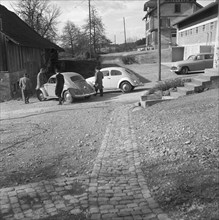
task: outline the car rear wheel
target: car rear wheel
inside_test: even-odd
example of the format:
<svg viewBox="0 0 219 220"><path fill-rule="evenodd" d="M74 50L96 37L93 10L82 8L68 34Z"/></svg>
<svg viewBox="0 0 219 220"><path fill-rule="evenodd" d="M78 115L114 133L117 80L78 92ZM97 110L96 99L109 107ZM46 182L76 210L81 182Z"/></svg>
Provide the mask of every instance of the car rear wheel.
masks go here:
<svg viewBox="0 0 219 220"><path fill-rule="evenodd" d="M46 99L42 91L38 90L37 93L37 97L39 101L44 101Z"/></svg>
<svg viewBox="0 0 219 220"><path fill-rule="evenodd" d="M73 102L73 98L69 91L65 91L64 94L64 101L67 103L72 103Z"/></svg>
<svg viewBox="0 0 219 220"><path fill-rule="evenodd" d="M121 88L122 92L127 93L131 91L132 89L132 85L128 82L123 82L120 87L120 90Z"/></svg>
<svg viewBox="0 0 219 220"><path fill-rule="evenodd" d="M189 70L189 68L187 67L182 67L181 72L181 74L188 74Z"/></svg>

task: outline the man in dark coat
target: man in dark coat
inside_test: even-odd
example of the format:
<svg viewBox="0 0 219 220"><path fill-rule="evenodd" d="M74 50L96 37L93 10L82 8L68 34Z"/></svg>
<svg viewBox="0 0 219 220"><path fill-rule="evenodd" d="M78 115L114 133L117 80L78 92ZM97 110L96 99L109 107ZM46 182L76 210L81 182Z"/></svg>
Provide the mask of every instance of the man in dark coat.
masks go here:
<svg viewBox="0 0 219 220"><path fill-rule="evenodd" d="M102 81L104 77L102 72L101 72L99 67L96 67L95 72L95 85L96 95L99 89L100 92L100 96L103 96L103 85Z"/></svg>
<svg viewBox="0 0 219 220"><path fill-rule="evenodd" d="M58 68L56 68L56 84L55 93L58 98L59 98L59 102L58 105L62 105L63 100L62 95L62 93L64 85L64 77L60 72Z"/></svg>
<svg viewBox="0 0 219 220"><path fill-rule="evenodd" d="M32 84L30 79L29 78L27 73L26 72L22 78L20 78L19 82L19 86L21 89L23 101L24 101L26 105L27 104L29 103L29 99L32 87Z"/></svg>

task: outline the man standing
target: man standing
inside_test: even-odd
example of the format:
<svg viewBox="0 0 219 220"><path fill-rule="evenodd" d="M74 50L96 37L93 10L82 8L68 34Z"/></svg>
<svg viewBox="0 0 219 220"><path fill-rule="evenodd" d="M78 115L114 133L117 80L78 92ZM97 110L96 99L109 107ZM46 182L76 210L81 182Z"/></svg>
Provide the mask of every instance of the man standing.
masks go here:
<svg viewBox="0 0 219 220"><path fill-rule="evenodd" d="M19 82L19 86L21 89L23 101L26 103L24 104L28 104L29 103L29 99L32 86L31 80L28 78L28 74L26 72L22 78L20 78Z"/></svg>
<svg viewBox="0 0 219 220"><path fill-rule="evenodd" d="M39 90L42 85L46 83L46 79L45 72L46 72L45 68L41 68L40 71L37 76L37 83L36 90Z"/></svg>
<svg viewBox="0 0 219 220"><path fill-rule="evenodd" d="M101 72L99 67L96 67L95 70L95 85L96 95L99 89L100 93L100 96L103 96L103 85L102 81L104 77L102 72Z"/></svg>
<svg viewBox="0 0 219 220"><path fill-rule="evenodd" d="M55 93L58 98L59 98L59 102L58 105L62 105L63 100L62 95L62 93L64 85L64 77L60 72L58 68L55 69L56 73L56 84Z"/></svg>

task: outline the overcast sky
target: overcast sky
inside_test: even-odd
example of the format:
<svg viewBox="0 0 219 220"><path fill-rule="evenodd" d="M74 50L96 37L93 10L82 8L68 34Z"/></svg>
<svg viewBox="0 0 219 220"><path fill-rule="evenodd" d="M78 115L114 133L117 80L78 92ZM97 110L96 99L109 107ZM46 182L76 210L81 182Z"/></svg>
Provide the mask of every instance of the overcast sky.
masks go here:
<svg viewBox="0 0 219 220"><path fill-rule="evenodd" d="M105 27L106 36L114 43L124 43L124 27L123 18L125 19L126 35L126 39L139 39L145 37L144 31L145 33L144 21L141 20L145 16L145 12L143 11L143 7L146 0L91 0L91 5L95 7L102 18L103 23ZM88 17L88 0L51 0L52 3L60 7L62 13L59 19L59 23L58 28L60 34L63 27L67 20L74 22L74 24L80 27L85 23L85 21ZM13 11L11 5L16 0L0 0L0 4L6 6L9 10ZM199 0L198 3L204 6L214 1L215 0Z"/></svg>

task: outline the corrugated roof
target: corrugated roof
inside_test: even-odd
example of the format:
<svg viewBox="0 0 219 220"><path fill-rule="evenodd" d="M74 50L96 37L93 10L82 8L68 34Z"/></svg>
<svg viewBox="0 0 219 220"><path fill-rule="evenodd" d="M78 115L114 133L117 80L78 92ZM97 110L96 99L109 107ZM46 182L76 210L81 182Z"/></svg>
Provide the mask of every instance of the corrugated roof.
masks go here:
<svg viewBox="0 0 219 220"><path fill-rule="evenodd" d="M214 2L212 3L211 3L201 9L200 9L191 15L173 24L174 25L176 25L184 22L188 20L191 20L191 18L195 17L202 13L203 13L208 10L208 9L213 8L217 6L217 8L219 3L218 2Z"/></svg>
<svg viewBox="0 0 219 220"><path fill-rule="evenodd" d="M0 5L0 17L2 20L2 28L1 32L3 33L10 38L15 42L16 42L20 45L29 47L47 49L55 49L60 51L64 51L64 50L55 44L44 38L31 28L13 12L9 11L7 8L2 5Z"/></svg>

